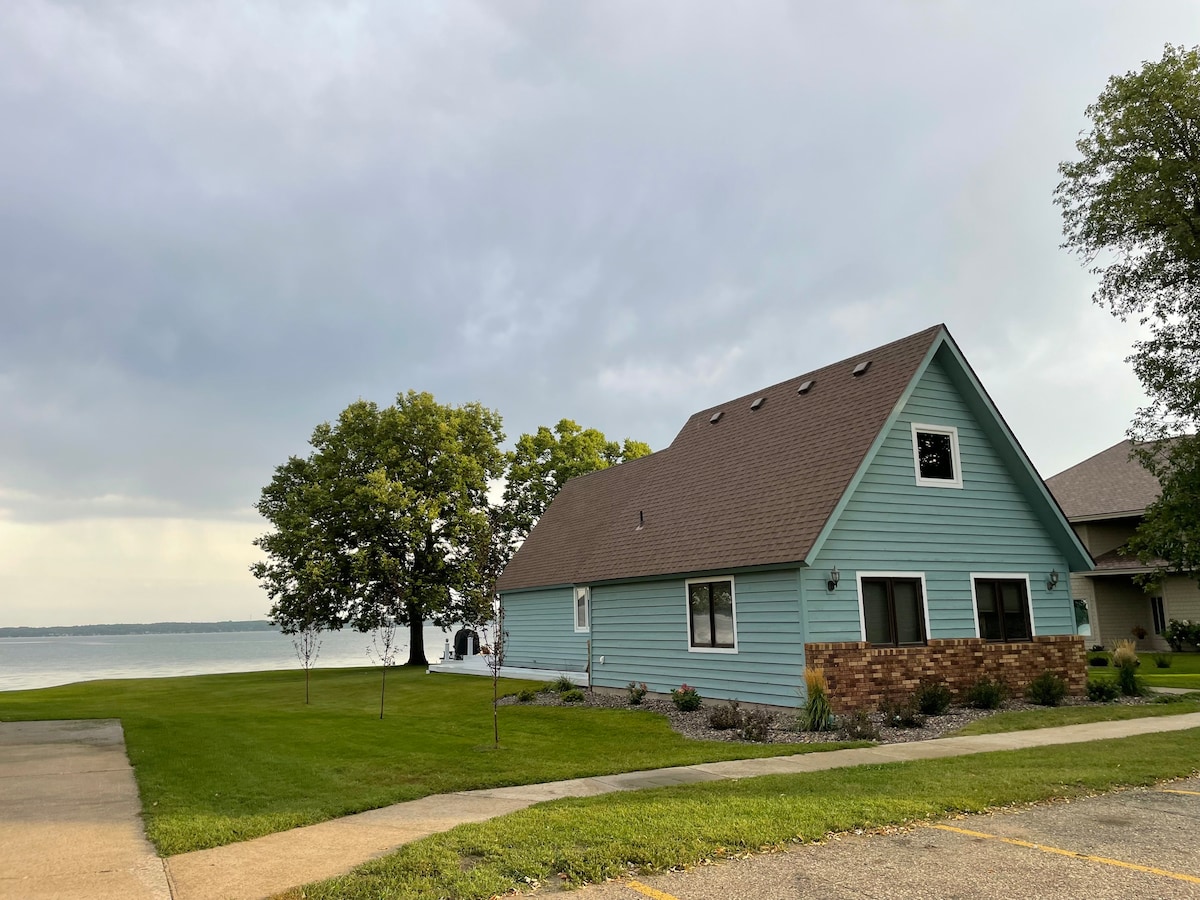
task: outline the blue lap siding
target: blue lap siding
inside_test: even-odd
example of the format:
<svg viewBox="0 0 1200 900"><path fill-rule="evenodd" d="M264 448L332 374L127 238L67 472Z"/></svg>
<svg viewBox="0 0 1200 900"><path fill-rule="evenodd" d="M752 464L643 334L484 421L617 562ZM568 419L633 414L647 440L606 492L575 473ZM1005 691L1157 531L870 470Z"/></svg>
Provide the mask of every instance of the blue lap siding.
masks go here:
<svg viewBox="0 0 1200 900"><path fill-rule="evenodd" d="M573 671L582 671L586 668L588 634L574 632L573 588L567 586L505 593L503 597L504 611L504 629L508 634L504 662L508 666Z"/></svg>
<svg viewBox="0 0 1200 900"><path fill-rule="evenodd" d="M592 593L593 686L623 688L631 681L646 682L651 690L665 693L685 682L708 698L736 698L742 701L795 706L804 666L797 570L789 569L733 574L738 652L734 653L697 652L689 650L688 613L685 578L593 586ZM727 572L695 577L730 577Z"/></svg>
<svg viewBox="0 0 1200 900"><path fill-rule="evenodd" d="M810 642L860 640L857 571L893 571L925 574L931 639L976 636L970 573L1008 573L1028 576L1036 634L1074 634L1074 614L1069 592L1068 564L956 386L937 359L933 360L916 386L804 578ZM920 486L916 485L911 424L956 426L961 458L963 488ZM836 565L843 576L835 593L825 589L826 572ZM1063 576L1054 591L1047 588L1046 574L1055 569Z"/></svg>

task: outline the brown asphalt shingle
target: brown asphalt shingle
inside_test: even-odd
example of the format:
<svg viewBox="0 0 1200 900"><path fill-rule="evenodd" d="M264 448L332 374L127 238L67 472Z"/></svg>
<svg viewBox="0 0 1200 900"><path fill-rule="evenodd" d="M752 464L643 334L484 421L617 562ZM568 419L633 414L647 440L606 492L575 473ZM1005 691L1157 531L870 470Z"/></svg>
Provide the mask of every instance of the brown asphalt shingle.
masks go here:
<svg viewBox="0 0 1200 900"><path fill-rule="evenodd" d="M886 421L944 326L939 326L694 414L667 448L647 457L567 481L498 581L502 592L525 588L803 561ZM858 361L872 362L866 374L856 378L850 373ZM811 379L815 384L806 395L797 395L798 386ZM750 409L757 397L767 398L759 410ZM709 422L716 411L723 412L717 425Z"/></svg>
<svg viewBox="0 0 1200 900"><path fill-rule="evenodd" d="M1156 478L1135 459L1130 459L1131 441L1125 440L1047 480L1046 484L1069 520L1139 515L1159 496L1160 486Z"/></svg>

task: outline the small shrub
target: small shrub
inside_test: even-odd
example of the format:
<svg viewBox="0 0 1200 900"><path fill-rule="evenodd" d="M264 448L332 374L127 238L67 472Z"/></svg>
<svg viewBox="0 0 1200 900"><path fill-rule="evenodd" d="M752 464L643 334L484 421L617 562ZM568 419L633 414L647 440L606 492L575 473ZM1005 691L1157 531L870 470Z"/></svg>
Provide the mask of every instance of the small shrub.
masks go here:
<svg viewBox="0 0 1200 900"><path fill-rule="evenodd" d="M1188 644L1200 647L1200 622L1193 622L1189 620L1183 620L1171 619L1164 630L1162 635L1174 651L1181 652Z"/></svg>
<svg viewBox="0 0 1200 900"><path fill-rule="evenodd" d="M1113 702L1119 695L1120 691L1116 684L1109 680L1090 681L1087 686L1087 694L1090 701L1097 702Z"/></svg>
<svg viewBox="0 0 1200 900"><path fill-rule="evenodd" d="M902 700L887 698L880 703L880 710L885 724L892 727L909 728L920 728L925 724L926 720L913 698Z"/></svg>
<svg viewBox="0 0 1200 900"><path fill-rule="evenodd" d="M1067 685L1064 679L1051 671L1046 670L1031 681L1026 690L1026 697L1029 701L1038 705L1053 707L1058 705L1065 697L1067 693Z"/></svg>
<svg viewBox="0 0 1200 900"><path fill-rule="evenodd" d="M820 732L830 730L833 726L832 710L828 695L828 686L822 668L806 668L804 674L807 692L806 703L798 718L797 724L798 730Z"/></svg>
<svg viewBox="0 0 1200 900"><path fill-rule="evenodd" d="M576 689L577 685L568 675L561 675L549 683L549 688L551 692L560 693L564 693Z"/></svg>
<svg viewBox="0 0 1200 900"><path fill-rule="evenodd" d="M1088 665L1094 667L1107 667L1109 664L1109 659L1107 655L1096 654L1098 655L1093 655L1088 658Z"/></svg>
<svg viewBox="0 0 1200 900"><path fill-rule="evenodd" d="M922 680L914 696L914 701L920 712L927 715L936 716L944 714L950 708L952 696L948 686L941 681Z"/></svg>
<svg viewBox="0 0 1200 900"><path fill-rule="evenodd" d="M841 719L839 724L841 729L849 740L878 740L880 736L879 730L866 710L858 709Z"/></svg>
<svg viewBox="0 0 1200 900"><path fill-rule="evenodd" d="M583 691L578 688L574 688L562 692L558 695L563 703L577 703L582 702L586 699Z"/></svg>
<svg viewBox="0 0 1200 900"><path fill-rule="evenodd" d="M1145 692L1140 679L1137 674L1137 668L1140 664L1133 641L1125 639L1117 642L1116 646L1112 653L1113 664L1118 667L1117 678L1117 683L1121 693L1127 696L1140 696Z"/></svg>
<svg viewBox="0 0 1200 900"><path fill-rule="evenodd" d="M632 681L627 685L628 701L631 705L640 705L648 692L648 685L644 682L639 683Z"/></svg>
<svg viewBox="0 0 1200 900"><path fill-rule="evenodd" d="M1140 661L1137 655L1135 642L1127 639L1117 641L1111 654L1112 664L1116 667L1122 668L1127 667L1135 668L1140 665Z"/></svg>
<svg viewBox="0 0 1200 900"><path fill-rule="evenodd" d="M1162 669L1170 668L1172 664L1172 659L1170 655L1166 653L1153 653L1151 658L1157 668Z"/></svg>
<svg viewBox="0 0 1200 900"><path fill-rule="evenodd" d="M527 688L522 690L516 695L518 702L525 703L533 702L539 694L539 690L532 688Z"/></svg>
<svg viewBox="0 0 1200 900"><path fill-rule="evenodd" d="M743 714L739 708L737 700L732 700L727 704L716 706L710 711L708 719L709 726L717 730L728 730L742 727L744 718Z"/></svg>
<svg viewBox="0 0 1200 900"><path fill-rule="evenodd" d="M678 688L671 691L672 701L679 711L689 712L697 710L702 706L702 698L696 689L684 683Z"/></svg>
<svg viewBox="0 0 1200 900"><path fill-rule="evenodd" d="M741 715L742 721L739 735L745 740L755 742L765 742L769 740L771 727L774 721L774 714L763 710L752 710Z"/></svg>
<svg viewBox="0 0 1200 900"><path fill-rule="evenodd" d="M1002 681L984 676L977 680L967 691L966 698L968 705L977 709L997 709L1003 705L1009 694L1007 685Z"/></svg>
<svg viewBox="0 0 1200 900"><path fill-rule="evenodd" d="M1137 674L1136 669L1130 666L1122 666L1117 673L1117 684L1122 694L1126 696L1139 696L1143 695L1145 691L1141 680Z"/></svg>
<svg viewBox="0 0 1200 900"><path fill-rule="evenodd" d="M1147 637L1148 632L1143 626L1137 625L1132 628L1131 632L1136 640L1141 640Z"/></svg>

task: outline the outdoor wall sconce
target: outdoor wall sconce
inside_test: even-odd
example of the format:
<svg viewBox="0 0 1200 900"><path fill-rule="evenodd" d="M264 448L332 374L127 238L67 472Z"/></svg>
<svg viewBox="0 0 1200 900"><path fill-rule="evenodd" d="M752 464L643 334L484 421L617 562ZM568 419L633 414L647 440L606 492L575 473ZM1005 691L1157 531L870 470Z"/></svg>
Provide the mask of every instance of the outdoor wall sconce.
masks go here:
<svg viewBox="0 0 1200 900"><path fill-rule="evenodd" d="M827 590L833 592L836 588L840 580L840 574L836 566L828 573L827 586Z"/></svg>
<svg viewBox="0 0 1200 900"><path fill-rule="evenodd" d="M1056 570L1052 570L1047 577L1047 589L1052 590L1056 587L1059 581L1059 574Z"/></svg>

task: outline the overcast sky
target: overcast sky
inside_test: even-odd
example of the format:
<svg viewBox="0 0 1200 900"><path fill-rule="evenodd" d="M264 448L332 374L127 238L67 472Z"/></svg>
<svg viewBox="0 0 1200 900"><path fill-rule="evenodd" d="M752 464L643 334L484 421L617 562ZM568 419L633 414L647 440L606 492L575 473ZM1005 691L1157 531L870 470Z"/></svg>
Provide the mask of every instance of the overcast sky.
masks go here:
<svg viewBox="0 0 1200 900"><path fill-rule="evenodd" d="M341 2L169 2L9 0L0 11L0 626L263 617L269 602L247 571L264 525L252 507L275 466L306 448L311 429L359 397L385 404L406 389L428 390L446 404L477 400L503 414L509 439L563 417L664 448L691 412L945 321L1044 477L1120 441L1142 396L1125 360L1137 332L1089 302L1094 278L1064 249L1052 189L1105 79L1160 56L1164 43L1196 44L1200 14L1194 2L847 3L611 2L399 3Z"/></svg>

